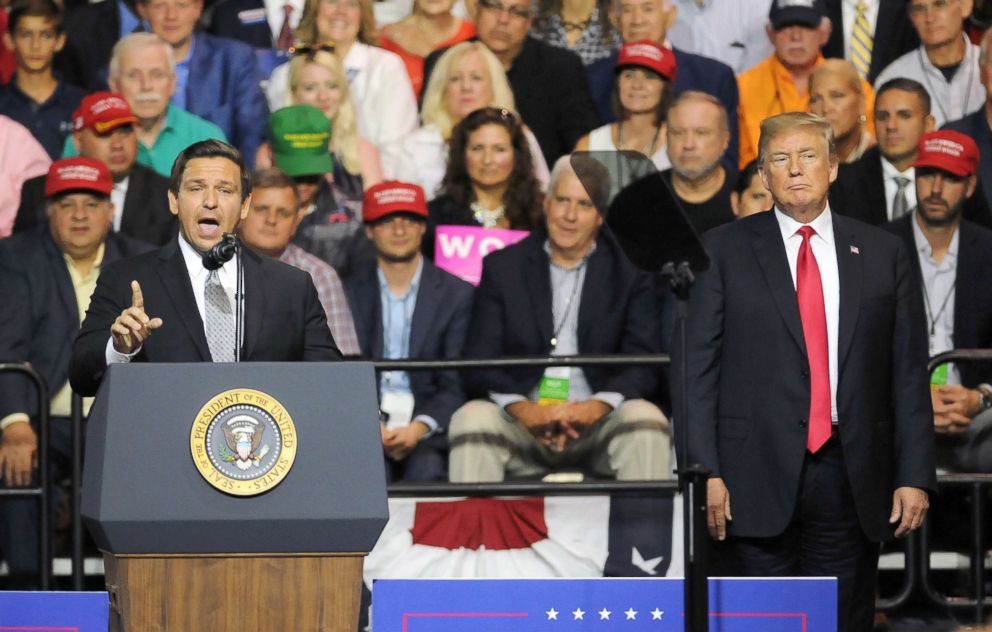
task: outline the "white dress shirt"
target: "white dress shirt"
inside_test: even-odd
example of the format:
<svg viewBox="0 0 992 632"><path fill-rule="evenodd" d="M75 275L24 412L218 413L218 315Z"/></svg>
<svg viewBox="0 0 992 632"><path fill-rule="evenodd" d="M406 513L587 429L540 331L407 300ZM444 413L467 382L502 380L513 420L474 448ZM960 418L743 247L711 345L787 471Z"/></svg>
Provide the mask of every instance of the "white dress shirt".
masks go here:
<svg viewBox="0 0 992 632"><path fill-rule="evenodd" d="M883 176L887 215L889 221L893 221L893 204L894 198L898 189L898 185L894 179L898 176L909 178L909 184L905 187L904 191L907 201L907 210L913 210L917 205L917 199L915 185L915 168L910 167L905 171L901 172L885 158L880 156Z"/></svg>
<svg viewBox="0 0 992 632"><path fill-rule="evenodd" d="M816 233L810 238L811 247L819 269L824 297L824 304L826 315L829 357L829 369L831 400L831 422L837 424L837 402L836 397L838 378L838 352L837 348L839 325L840 281L831 212L829 206L809 224ZM776 207L775 214L782 234L794 287L796 286L797 263L799 252L803 239L797 231L804 225L790 217Z"/></svg>
<svg viewBox="0 0 992 632"><path fill-rule="evenodd" d="M841 7L844 53L844 58L849 61L851 60L851 41L854 21L857 14L857 4L864 3L867 9L865 14L869 27L869 31L872 35L872 39L874 42L874 36L880 4L880 0L843 0ZM837 29L837 24L832 26Z"/></svg>
<svg viewBox="0 0 992 632"><path fill-rule="evenodd" d="M960 230L955 230L947 251L940 263L933 258L933 250L918 223L917 212L913 211L911 223L922 277L925 305L930 356L954 349L953 335L954 331L956 268L959 250ZM948 364L947 384L960 384L960 374L956 364Z"/></svg>
<svg viewBox="0 0 992 632"><path fill-rule="evenodd" d="M195 250L180 234L178 238L180 248L190 281L201 322L205 322L205 289L207 277L210 273L203 265L202 255ZM217 270L221 284L227 294L230 304L234 306L234 302L237 268L237 257L230 260ZM114 363L127 363L140 351L140 347L130 354L124 354L117 351L113 345L112 335L108 341L106 352L106 358L108 365ZM158 314L146 313L151 318L155 318Z"/></svg>
<svg viewBox="0 0 992 632"><path fill-rule="evenodd" d="M668 32L671 44L683 50L718 60L731 67L736 75L750 69L771 55L774 49L765 31L771 0L671 0L677 8L676 22Z"/></svg>
<svg viewBox="0 0 992 632"><path fill-rule="evenodd" d="M112 203L114 207L113 224L113 228L115 232L119 232L122 220L124 204L129 183L129 176L117 182L114 182L110 197Z"/></svg>
<svg viewBox="0 0 992 632"><path fill-rule="evenodd" d="M266 18L272 34L273 42L278 39L285 18L284 5L288 4L293 7L293 11L290 16L290 26L293 30L298 26L303 12L304 4L304 0L265 0L264 4L265 8Z"/></svg>

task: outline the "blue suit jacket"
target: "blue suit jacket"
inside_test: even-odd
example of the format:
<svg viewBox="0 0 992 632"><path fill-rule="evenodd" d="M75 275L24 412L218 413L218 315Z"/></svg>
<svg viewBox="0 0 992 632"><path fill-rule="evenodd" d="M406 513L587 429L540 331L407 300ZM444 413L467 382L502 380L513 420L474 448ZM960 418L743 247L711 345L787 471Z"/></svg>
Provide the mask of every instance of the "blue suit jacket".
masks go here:
<svg viewBox="0 0 992 632"><path fill-rule="evenodd" d="M67 382L72 341L79 329L78 307L75 294L63 254L52 239L47 224L3 240L0 244L0 358L6 361L29 361L45 379L51 397ZM37 401L27 379L12 373L0 374L0 418L14 412L26 412L33 417L37 412ZM111 232L105 242L104 267L119 259L151 250L151 246Z"/></svg>
<svg viewBox="0 0 992 632"><path fill-rule="evenodd" d="M554 330L549 257L543 246L548 233L540 228L518 243L484 257L482 277L476 293L465 356L484 357L549 355ZM609 230L603 227L597 237L596 248L589 257L579 306L577 338L580 354L656 353L661 351L661 329L655 290L650 276L636 269L623 253ZM627 399L652 397L657 387L657 373L652 367L585 367L584 374L593 391L619 392ZM465 374L473 395L486 397L489 392L527 395L540 381L544 371L539 367L481 371Z"/></svg>
<svg viewBox="0 0 992 632"><path fill-rule="evenodd" d="M262 141L269 112L265 97L260 86L261 77L258 71L255 56L251 47L243 43L199 32L195 34L195 43L189 67L189 79L187 87L187 110L218 125L225 133L230 143L242 151L249 165L253 164L255 154Z"/></svg>
<svg viewBox="0 0 992 632"><path fill-rule="evenodd" d="M965 134L974 139L980 151L980 162L978 174L986 201L989 207L992 208L992 131L989 126L984 103L979 109L961 119L945 123L941 128L957 131Z"/></svg>
<svg viewBox="0 0 992 632"><path fill-rule="evenodd" d="M738 88L735 76L731 68L720 61L674 48L676 63L676 76L674 84L674 95L690 90L701 91L716 97L727 110L730 139L724 162L730 169L731 173L737 173L739 149L737 116L739 100ZM610 56L597 61L586 67L586 71L592 97L600 117L605 122L613 122L618 119L612 108L611 97L614 80L614 70L617 60L618 52Z"/></svg>
<svg viewBox="0 0 992 632"><path fill-rule="evenodd" d="M473 290L471 285L440 269L425 259L411 325L409 359L456 359L461 357L468 327ZM367 358L382 358L384 353L382 314L377 267L373 264L346 282L346 288L360 346ZM409 372L410 383L414 398L414 416L423 414L431 417L443 428L447 428L452 414L466 400L458 372L453 371Z"/></svg>

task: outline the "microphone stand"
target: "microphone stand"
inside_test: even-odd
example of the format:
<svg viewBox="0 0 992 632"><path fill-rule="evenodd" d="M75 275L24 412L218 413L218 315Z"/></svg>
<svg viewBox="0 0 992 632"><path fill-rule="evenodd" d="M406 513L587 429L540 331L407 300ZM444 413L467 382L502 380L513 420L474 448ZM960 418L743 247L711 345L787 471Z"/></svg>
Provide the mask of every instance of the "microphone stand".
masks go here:
<svg viewBox="0 0 992 632"><path fill-rule="evenodd" d="M234 360L239 363L241 359L243 328L243 303L244 299L242 246L240 240L235 239L236 276L235 299L235 319L236 317Z"/></svg>

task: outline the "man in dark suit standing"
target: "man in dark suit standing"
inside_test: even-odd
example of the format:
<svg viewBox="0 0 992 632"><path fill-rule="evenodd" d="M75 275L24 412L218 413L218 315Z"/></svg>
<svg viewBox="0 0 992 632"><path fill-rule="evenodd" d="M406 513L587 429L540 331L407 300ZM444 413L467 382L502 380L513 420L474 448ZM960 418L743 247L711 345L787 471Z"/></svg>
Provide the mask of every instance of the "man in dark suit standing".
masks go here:
<svg viewBox="0 0 992 632"><path fill-rule="evenodd" d="M601 230L603 219L565 156L554 165L544 206L545 226L520 242L485 257L481 281L476 292L465 355L469 357L635 353L658 353L661 345L655 290L650 277L634 268L608 230ZM479 371L465 376L473 395L489 399L470 401L453 415L450 430L450 479L455 482L490 482L513 478L538 478L558 468L579 466L598 476L630 480L656 480L669 478L671 445L668 421L657 407L645 399L656 393L656 371L647 367L566 367Z"/></svg>
<svg viewBox="0 0 992 632"><path fill-rule="evenodd" d="M908 214L916 205L914 162L921 136L934 128L934 118L931 113L931 98L924 86L913 79L895 78L880 86L876 95L873 114L878 144L867 150L861 158L850 164L840 165L837 178L830 188L830 203L836 212L875 225L880 225ZM963 211L966 218L986 226L992 226L992 217L983 195L979 195L966 199Z"/></svg>
<svg viewBox="0 0 992 632"><path fill-rule="evenodd" d="M241 256L244 270L243 339L235 342L236 257L209 273L203 265L203 255L220 242L224 234L233 232L250 209L250 174L238 150L218 140L205 140L187 147L176 160L170 181L169 206L180 222L179 237L162 248L102 272L80 332L74 343L69 377L74 390L84 395L95 394L108 364L136 361L161 362L234 361L236 347L243 361L326 361L340 358L311 278L305 272L245 249Z"/></svg>
<svg viewBox="0 0 992 632"><path fill-rule="evenodd" d="M877 76L887 65L905 53L919 46L919 38L907 16L908 0L861 0L854 2L843 0L824 0L827 15L833 26L829 39L822 49L824 57L846 59L852 62L861 75L873 84Z"/></svg>
<svg viewBox="0 0 992 632"><path fill-rule="evenodd" d="M138 120L122 95L110 92L96 92L85 97L73 116L72 145L81 156L101 161L108 167L115 183L110 198L114 204L113 230L153 245L162 245L175 236L177 228L175 217L169 212L167 201L168 180L151 169L137 163L138 143L135 126ZM26 181L22 187L21 202L13 227L15 233L30 229L47 221L45 205L45 176L40 176Z"/></svg>
<svg viewBox="0 0 992 632"><path fill-rule="evenodd" d="M838 167L829 122L810 113L789 113L767 118L760 127L760 174L774 201L774 212L753 215L710 231L705 242L713 263L698 279L689 310L687 375L676 374L675 394L684 378L688 390L687 419L679 420L678 431L691 433L687 463L699 463L709 470L707 510L711 536L723 540L728 536L740 572L748 576L838 576L838 631L871 631L878 542L894 535L901 538L922 524L928 505L928 491L936 487L932 420L926 372L927 351L921 301L912 276L909 254L899 238L830 212L826 193Z"/></svg>
<svg viewBox="0 0 992 632"><path fill-rule="evenodd" d="M72 398L68 378L71 345L101 269L121 258L147 251L150 247L108 231L113 211L110 196L113 182L105 164L86 158L73 158L54 162L44 180L46 224L0 242L0 357L10 361L27 361L44 377L49 390L51 444L56 461L61 463L70 453L69 419ZM19 374L0 373L0 487L18 487L32 483L36 463L38 402L27 379ZM13 499L0 502L0 547L9 566L12 586L29 587L37 569L37 506L33 499ZM84 401L84 412L91 402Z"/></svg>
<svg viewBox="0 0 992 632"><path fill-rule="evenodd" d="M363 209L366 235L375 246L376 263L361 270L347 283L346 288L354 315L361 348L369 358L453 359L462 355L471 310L472 286L435 266L420 254L428 213L423 191L419 186L390 180L366 190ZM460 378L456 372L392 372L381 373L379 381L380 407L383 413L382 438L387 461L387 473L392 479L415 480L446 480L447 428L452 414L465 400Z"/></svg>
<svg viewBox="0 0 992 632"><path fill-rule="evenodd" d="M976 194L979 150L974 140L963 134L951 131L937 131L923 135L915 164L918 205L914 212L885 226L902 239L912 256L914 276L924 294L925 320L929 335L931 356L956 348L992 348L992 232L962 218L962 210L967 200ZM931 376L938 465L955 471L992 472L992 371L987 363L941 365Z"/></svg>

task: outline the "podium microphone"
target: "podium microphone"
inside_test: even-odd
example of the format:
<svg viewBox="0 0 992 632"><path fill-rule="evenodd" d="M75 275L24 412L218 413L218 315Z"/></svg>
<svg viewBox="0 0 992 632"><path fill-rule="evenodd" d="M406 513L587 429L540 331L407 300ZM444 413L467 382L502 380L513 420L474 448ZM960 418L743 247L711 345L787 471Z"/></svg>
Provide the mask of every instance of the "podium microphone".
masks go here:
<svg viewBox="0 0 992 632"><path fill-rule="evenodd" d="M202 255L202 261L205 268L211 271L221 268L224 264L232 259L236 253L239 244L237 236L232 233L225 233L220 241L216 244L208 251Z"/></svg>

